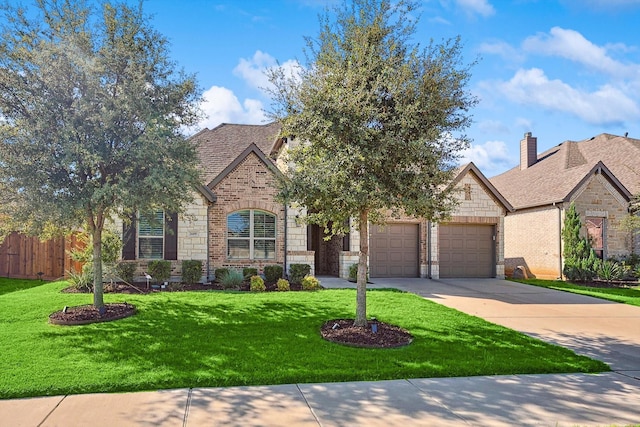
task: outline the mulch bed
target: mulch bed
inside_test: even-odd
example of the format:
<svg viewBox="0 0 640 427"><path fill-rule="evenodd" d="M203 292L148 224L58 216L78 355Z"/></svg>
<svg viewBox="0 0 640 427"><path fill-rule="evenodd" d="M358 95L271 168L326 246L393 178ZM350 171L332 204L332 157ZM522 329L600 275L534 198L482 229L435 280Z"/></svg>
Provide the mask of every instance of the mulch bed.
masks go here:
<svg viewBox="0 0 640 427"><path fill-rule="evenodd" d="M368 327L355 327L353 319L337 319L328 321L321 326L321 334L324 339L333 342L350 346L372 348L395 348L408 345L412 342L413 338L411 334L399 327L378 321L368 321ZM377 325L377 333L372 331L372 324Z"/></svg>
<svg viewBox="0 0 640 427"><path fill-rule="evenodd" d="M136 313L136 309L133 305L126 303L113 303L105 304L103 313L100 313L98 309L92 305L86 305L70 307L65 307L65 309L52 313L49 317L49 322L58 325L82 325L117 320L131 316Z"/></svg>

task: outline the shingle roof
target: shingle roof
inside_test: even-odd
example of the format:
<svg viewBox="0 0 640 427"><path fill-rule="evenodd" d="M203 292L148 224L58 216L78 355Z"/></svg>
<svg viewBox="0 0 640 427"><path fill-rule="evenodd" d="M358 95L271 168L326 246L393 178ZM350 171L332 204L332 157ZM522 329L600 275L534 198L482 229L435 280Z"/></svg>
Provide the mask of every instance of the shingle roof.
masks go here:
<svg viewBox="0 0 640 427"><path fill-rule="evenodd" d="M519 165L508 171L489 180L507 200L517 209L525 207L539 206L564 201L589 173L601 162L616 179L632 194L640 194L640 140L603 133L593 138L581 141L567 141L538 155L536 163L522 171Z"/></svg>
<svg viewBox="0 0 640 427"><path fill-rule="evenodd" d="M204 129L190 138L198 144L198 155L203 172L204 184L207 185L214 179L250 145L254 144L264 153L270 153L280 129L279 123L274 122L264 125L248 125L224 123L212 129Z"/></svg>

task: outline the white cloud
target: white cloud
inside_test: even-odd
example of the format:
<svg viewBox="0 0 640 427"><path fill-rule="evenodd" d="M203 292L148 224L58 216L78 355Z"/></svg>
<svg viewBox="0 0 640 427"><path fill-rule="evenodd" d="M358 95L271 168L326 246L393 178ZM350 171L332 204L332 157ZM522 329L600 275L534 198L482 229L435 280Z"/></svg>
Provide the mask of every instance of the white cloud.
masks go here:
<svg viewBox="0 0 640 427"><path fill-rule="evenodd" d="M446 25L451 25L451 22L440 16L434 16L436 17L429 18L429 20L428 21L432 23Z"/></svg>
<svg viewBox="0 0 640 427"><path fill-rule="evenodd" d="M207 117L198 126L202 128L207 127L210 129L222 123L255 124L260 124L265 122L265 116L262 102L254 99L246 99L241 103L235 94L229 89L217 86L213 86L203 93L203 103L201 106Z"/></svg>
<svg viewBox="0 0 640 427"><path fill-rule="evenodd" d="M468 148L462 151L462 164L473 162L488 178L502 171L516 163L517 159L510 157L506 143L502 141L488 141L483 144L473 144Z"/></svg>
<svg viewBox="0 0 640 427"><path fill-rule="evenodd" d="M503 41L496 41L494 42L486 42L481 44L479 48L480 52L485 53L502 56L501 57L506 60L515 62L519 62L524 61L525 57L520 49L515 48L509 44Z"/></svg>
<svg viewBox="0 0 640 427"><path fill-rule="evenodd" d="M457 5L465 10L469 14L478 14L487 17L495 14L495 10L493 6L486 0L456 0Z"/></svg>
<svg viewBox="0 0 640 427"><path fill-rule="evenodd" d="M256 89L263 91L271 86L266 73L267 70L278 66L276 59L267 53L257 50L252 57L248 59L244 58L240 59L238 64L233 71L235 75L241 77L250 86ZM284 69L287 75L293 75L300 64L295 60L288 60L279 66Z"/></svg>
<svg viewBox="0 0 640 427"><path fill-rule="evenodd" d="M498 84L498 89L511 100L526 105L537 105L553 111L560 111L572 114L589 123L599 125L620 123L626 121L637 121L640 117L640 106L619 89L609 84L604 85L594 92L587 92L578 90L559 80L549 80L542 69L533 68L528 70L519 69L511 80Z"/></svg>
<svg viewBox="0 0 640 427"><path fill-rule="evenodd" d="M638 78L637 77L640 72L640 66L635 64L631 65L627 65L613 59L609 56L606 48L598 46L589 41L580 33L573 30L555 27L550 30L549 34L540 34L527 38L522 45L523 49L530 52L539 53L546 55L562 57L581 64L593 69L613 76ZM615 50L627 49L624 45L619 44L615 45Z"/></svg>
<svg viewBox="0 0 640 427"><path fill-rule="evenodd" d="M515 126L524 131L530 131L532 130L534 126L533 122L529 119L521 117L520 117L515 120Z"/></svg>

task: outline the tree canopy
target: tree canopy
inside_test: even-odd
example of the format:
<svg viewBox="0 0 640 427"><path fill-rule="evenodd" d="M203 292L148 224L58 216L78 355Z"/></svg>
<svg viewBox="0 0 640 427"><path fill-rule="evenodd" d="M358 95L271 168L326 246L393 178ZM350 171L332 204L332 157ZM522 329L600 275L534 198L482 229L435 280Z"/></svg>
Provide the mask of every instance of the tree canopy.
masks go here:
<svg viewBox="0 0 640 427"><path fill-rule="evenodd" d="M270 71L270 80L273 84L273 117L282 123L282 135L300 141L289 150L290 166L282 183L281 198L299 203L309 210L308 221L325 225L332 223L331 233L344 232L348 218L355 218L361 235L356 325L364 325L366 321L366 268L368 252L368 221L381 222L389 211L434 220L445 218L455 205L456 198L450 185L460 152L470 141L463 132L471 122L469 112L478 100L466 89L472 65L463 63L461 39L446 40L441 43L430 42L425 48L411 41L416 29L415 4L407 1L352 0L322 17L318 38L308 38L306 51L307 63L299 68L297 75L287 75L281 68Z"/></svg>
<svg viewBox="0 0 640 427"><path fill-rule="evenodd" d="M0 38L0 202L0 215L5 214L20 231L42 232L49 223L59 228L87 227L93 238L94 250L94 305L102 307L102 276L100 263L101 235L106 219L116 214L129 218L134 211L149 212L154 209L177 211L189 200L191 192L186 190L199 182L195 146L183 137L181 130L196 123L199 117L199 91L194 77L179 71L170 59L167 40L152 28L142 10L142 2L136 7L105 2L99 4L78 0L37 0L33 11L7 4L2 7L2 23Z"/></svg>

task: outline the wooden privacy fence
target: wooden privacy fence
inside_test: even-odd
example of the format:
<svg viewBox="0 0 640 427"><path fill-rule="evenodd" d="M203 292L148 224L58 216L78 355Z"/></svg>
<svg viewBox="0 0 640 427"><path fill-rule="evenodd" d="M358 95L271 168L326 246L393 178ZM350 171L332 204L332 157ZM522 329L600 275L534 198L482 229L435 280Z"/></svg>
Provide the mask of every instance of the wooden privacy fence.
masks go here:
<svg viewBox="0 0 640 427"><path fill-rule="evenodd" d="M82 265L70 259L70 250L78 245L76 237L72 236L66 238L60 237L41 242L37 237L28 236L14 232L9 235L0 246L0 277L6 277L32 279L40 278L38 273L42 273L41 278L46 280L54 280L65 276L65 272L72 269L78 272Z"/></svg>

